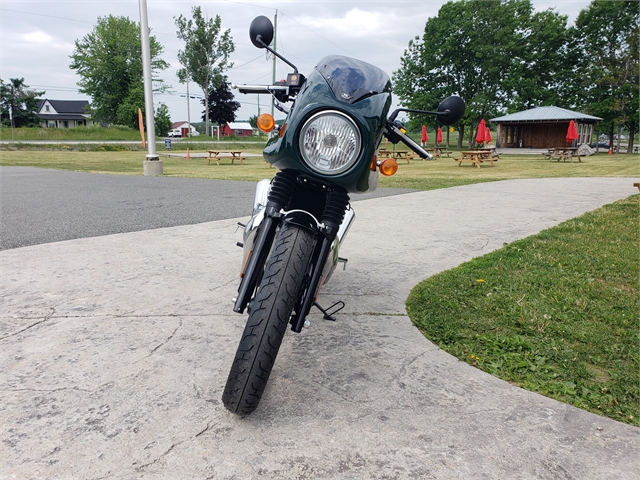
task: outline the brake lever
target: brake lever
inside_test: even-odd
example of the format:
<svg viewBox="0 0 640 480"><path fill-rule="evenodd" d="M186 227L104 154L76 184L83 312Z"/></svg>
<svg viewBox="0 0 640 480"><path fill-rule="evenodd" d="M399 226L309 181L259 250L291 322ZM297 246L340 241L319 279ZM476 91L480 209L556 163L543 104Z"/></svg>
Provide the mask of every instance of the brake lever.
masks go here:
<svg viewBox="0 0 640 480"><path fill-rule="evenodd" d="M384 135L391 143L396 144L401 141L417 154L419 156L424 159L433 159L433 155L431 155L404 133L400 127L393 121L388 120L386 126Z"/></svg>
<svg viewBox="0 0 640 480"><path fill-rule="evenodd" d="M281 112L287 115L289 114L290 110L291 109L287 108L284 106L276 99L276 100L274 103L275 108Z"/></svg>

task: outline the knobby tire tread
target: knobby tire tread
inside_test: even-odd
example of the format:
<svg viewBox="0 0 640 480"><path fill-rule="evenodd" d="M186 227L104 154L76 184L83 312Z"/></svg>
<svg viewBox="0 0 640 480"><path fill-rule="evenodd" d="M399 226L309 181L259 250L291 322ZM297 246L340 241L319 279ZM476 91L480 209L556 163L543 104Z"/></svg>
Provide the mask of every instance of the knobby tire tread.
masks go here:
<svg viewBox="0 0 640 480"><path fill-rule="evenodd" d="M284 224L277 235L274 248L255 296L251 303L250 313L229 374L222 398L225 406L228 410L241 415L247 415L255 410L263 393L274 364L313 251L314 243L314 233L295 225Z"/></svg>

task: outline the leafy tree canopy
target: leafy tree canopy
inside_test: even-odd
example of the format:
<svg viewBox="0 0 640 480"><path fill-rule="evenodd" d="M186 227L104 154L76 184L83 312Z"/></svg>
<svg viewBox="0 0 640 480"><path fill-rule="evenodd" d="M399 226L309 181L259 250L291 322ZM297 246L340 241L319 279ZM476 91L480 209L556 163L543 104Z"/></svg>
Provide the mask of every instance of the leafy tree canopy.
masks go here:
<svg viewBox="0 0 640 480"><path fill-rule="evenodd" d="M572 31L576 44L579 49L580 69L579 85L582 93L582 105L588 113L601 117L603 121L601 127L607 128L611 136L616 128L620 129L625 125L630 131L629 145L633 145L633 136L636 129L639 114L640 64L638 57L640 30L640 12L637 1L593 1L588 8L581 11L578 16L575 27Z"/></svg>
<svg viewBox="0 0 640 480"><path fill-rule="evenodd" d="M467 111L459 126L461 131L459 147L465 125L475 125L482 118L506 111L514 111L544 104L555 104L559 106L569 106L567 96L562 94L562 79L572 71L571 62L566 45L566 17L549 10L534 15L531 0L461 0L444 4L436 16L427 21L423 36L412 39L401 60L401 68L394 73L394 91L405 107L432 110L446 95L459 94L467 103ZM418 122L434 126L434 119L416 118Z"/></svg>
<svg viewBox="0 0 640 480"><path fill-rule="evenodd" d="M229 29L222 31L220 15L216 15L215 19L207 19L202 15L201 7L192 7L192 19L188 19L181 15L175 19L177 29L177 37L186 43L184 49L178 52L178 59L183 67L177 73L180 82L194 81L202 90L205 100L205 128L209 131L209 109L208 102L210 90L216 88L223 82L224 72L234 65L228 61L230 54L236 49L231 37Z"/></svg>
<svg viewBox="0 0 640 480"><path fill-rule="evenodd" d="M212 87L209 93L208 102L208 119L221 125L229 122L233 122L236 117L235 113L241 106L239 102L235 101L228 82L225 76L217 87ZM202 119L206 121L206 111L203 111ZM204 98L201 102L207 108L207 103Z"/></svg>
<svg viewBox="0 0 640 480"><path fill-rule="evenodd" d="M145 110L140 29L139 24L124 17L115 17L110 15L106 17L99 17L93 31L75 42L75 49L70 57L72 61L70 68L75 70L82 77L79 83L80 92L88 94L92 99L92 113L95 120L137 127L138 108ZM150 36L150 46L152 75L159 70L167 69L169 64L160 58L163 48L154 36ZM165 87L162 80L153 78L155 91L163 91Z"/></svg>
<svg viewBox="0 0 640 480"><path fill-rule="evenodd" d="M167 136L172 124L170 116L169 110L166 104L161 103L157 109L155 115L154 121L155 131L158 136Z"/></svg>
<svg viewBox="0 0 640 480"><path fill-rule="evenodd" d="M38 104L38 97L44 95L44 91L37 91L29 89L29 86L24 83L24 78L9 78L9 84L0 79L0 119L3 125L11 126L10 115L13 119L13 127L38 126L39 120L36 115Z"/></svg>

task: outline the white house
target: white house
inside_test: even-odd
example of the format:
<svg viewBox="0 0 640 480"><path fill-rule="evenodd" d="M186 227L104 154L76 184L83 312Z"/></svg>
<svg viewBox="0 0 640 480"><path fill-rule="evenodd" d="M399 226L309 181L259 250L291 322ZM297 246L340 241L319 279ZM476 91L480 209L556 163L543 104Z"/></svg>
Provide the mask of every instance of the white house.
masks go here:
<svg viewBox="0 0 640 480"><path fill-rule="evenodd" d="M199 134L196 129L193 125L189 125L189 122L185 121L173 122L170 129L170 136L187 137L189 130L189 126L191 129L191 136L198 136Z"/></svg>
<svg viewBox="0 0 640 480"><path fill-rule="evenodd" d="M56 100L44 99L39 101L38 110L36 114L40 121L42 127L47 128L72 128L80 126L88 126L92 125L91 115L86 111L89 104L88 100Z"/></svg>

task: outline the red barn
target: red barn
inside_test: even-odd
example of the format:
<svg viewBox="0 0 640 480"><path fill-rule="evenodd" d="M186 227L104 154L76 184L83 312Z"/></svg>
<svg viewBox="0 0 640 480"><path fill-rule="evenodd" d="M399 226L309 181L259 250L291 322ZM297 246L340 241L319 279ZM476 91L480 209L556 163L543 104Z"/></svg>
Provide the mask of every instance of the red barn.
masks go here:
<svg viewBox="0 0 640 480"><path fill-rule="evenodd" d="M223 126L221 131L222 135L227 136L252 136L254 132L252 126L247 122L229 122Z"/></svg>

